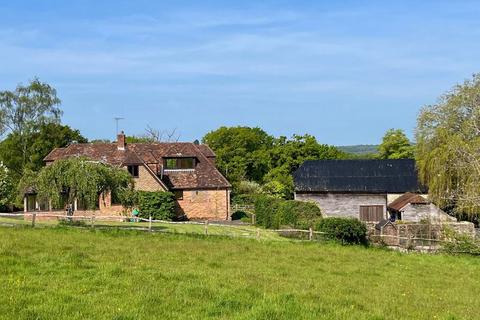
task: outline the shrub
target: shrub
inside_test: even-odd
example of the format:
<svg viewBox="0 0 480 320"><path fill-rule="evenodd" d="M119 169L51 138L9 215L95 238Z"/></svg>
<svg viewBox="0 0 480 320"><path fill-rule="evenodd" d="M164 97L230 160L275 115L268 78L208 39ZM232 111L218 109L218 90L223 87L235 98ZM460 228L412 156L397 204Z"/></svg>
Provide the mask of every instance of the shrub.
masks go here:
<svg viewBox="0 0 480 320"><path fill-rule="evenodd" d="M156 192L138 191L138 207L140 212L139 216L143 218L147 218L150 216L156 220L173 220L175 217L175 206L174 195L169 192Z"/></svg>
<svg viewBox="0 0 480 320"><path fill-rule="evenodd" d="M331 218L324 218L317 224L316 229L317 231L324 232L326 238L342 242L342 244L367 244L367 230L366 225L362 222L356 219L352 218Z"/></svg>
<svg viewBox="0 0 480 320"><path fill-rule="evenodd" d="M266 228L277 228L275 216L278 211L281 201L282 200L263 195L257 197L254 204L255 208L256 220L256 224L260 225Z"/></svg>
<svg viewBox="0 0 480 320"><path fill-rule="evenodd" d="M289 226L298 229L307 229L316 225L320 221L321 217L321 211L319 207L314 203L310 202L306 202L291 200L287 200L280 203L278 212L276 216L276 220L275 225L279 227L284 226Z"/></svg>

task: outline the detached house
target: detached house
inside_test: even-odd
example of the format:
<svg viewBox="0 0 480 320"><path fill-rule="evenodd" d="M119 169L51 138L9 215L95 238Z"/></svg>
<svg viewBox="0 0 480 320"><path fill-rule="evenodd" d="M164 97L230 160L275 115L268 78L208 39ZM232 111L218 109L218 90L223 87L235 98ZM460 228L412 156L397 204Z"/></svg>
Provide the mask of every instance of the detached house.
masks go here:
<svg viewBox="0 0 480 320"><path fill-rule="evenodd" d="M193 219L228 220L230 215L230 195L231 185L215 166L215 153L206 145L190 143L126 143L123 131L118 137L117 143L81 144L72 144L64 148L56 148L45 158L46 166L60 159L83 156L92 160L99 161L128 170L134 179L135 189L146 191L169 191L175 194L177 215ZM99 199L99 212L113 214L121 212L123 208L112 199L109 194ZM26 203L26 210L38 209L38 204L33 200ZM81 204L75 203L75 209L82 210Z"/></svg>

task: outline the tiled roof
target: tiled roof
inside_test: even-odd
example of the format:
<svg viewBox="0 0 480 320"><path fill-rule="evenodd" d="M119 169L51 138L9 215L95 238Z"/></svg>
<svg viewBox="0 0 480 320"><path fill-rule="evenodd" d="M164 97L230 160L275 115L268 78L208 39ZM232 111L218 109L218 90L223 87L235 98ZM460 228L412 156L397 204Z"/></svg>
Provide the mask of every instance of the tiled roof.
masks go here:
<svg viewBox="0 0 480 320"><path fill-rule="evenodd" d="M395 211L399 211L407 205L410 204L429 204L430 202L426 199L420 195L408 192L404 194L398 198L388 205L388 209L394 210Z"/></svg>
<svg viewBox="0 0 480 320"><path fill-rule="evenodd" d="M44 160L47 162L78 156L84 156L93 160L102 161L117 166L121 166L131 164L145 164L171 189L192 189L201 188L205 189L226 188L231 188L230 184L207 157L204 153L210 150L209 156L215 156L209 147L201 147L193 143L177 142L175 143L135 143L127 144L125 150L119 150L116 143L82 144L72 144L65 148L58 148L53 150ZM195 157L197 164L194 170L172 170L162 171L163 163L163 159L169 157Z"/></svg>

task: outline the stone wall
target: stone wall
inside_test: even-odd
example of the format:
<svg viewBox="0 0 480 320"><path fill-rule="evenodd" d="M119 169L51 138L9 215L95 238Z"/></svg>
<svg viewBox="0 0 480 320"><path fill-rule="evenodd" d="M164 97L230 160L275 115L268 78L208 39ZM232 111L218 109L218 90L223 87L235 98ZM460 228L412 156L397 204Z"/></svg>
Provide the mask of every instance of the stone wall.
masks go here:
<svg viewBox="0 0 480 320"><path fill-rule="evenodd" d="M321 209L323 216L330 217L346 217L359 218L360 210L360 206L380 205L383 206L383 210L386 218L386 204L387 198L386 194L346 194L324 193L315 194L297 193L295 195L295 199L301 201L315 201Z"/></svg>
<svg viewBox="0 0 480 320"><path fill-rule="evenodd" d="M222 190L183 190L183 199L177 201L176 211L178 215L186 215L189 219L196 220L229 220L230 208L229 204L230 200L229 190L224 189Z"/></svg>
<svg viewBox="0 0 480 320"><path fill-rule="evenodd" d="M445 222L455 222L458 220L455 218L450 216L437 207L433 204L427 204L429 205L421 204L410 204L402 210L402 215L401 220L411 222L419 222L423 220L427 220L434 223Z"/></svg>

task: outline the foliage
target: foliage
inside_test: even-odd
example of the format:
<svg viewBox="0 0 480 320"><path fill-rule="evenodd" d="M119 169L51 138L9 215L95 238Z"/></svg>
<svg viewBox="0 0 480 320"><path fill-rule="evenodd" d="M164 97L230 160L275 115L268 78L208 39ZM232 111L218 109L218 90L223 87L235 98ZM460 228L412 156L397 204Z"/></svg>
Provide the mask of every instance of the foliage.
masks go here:
<svg viewBox="0 0 480 320"><path fill-rule="evenodd" d="M210 319L385 319L473 319L478 313L478 258L467 256L404 254L379 249L316 243L302 243L287 241L254 241L216 237L203 238L186 235L157 233L72 229L32 228L2 228L0 232L0 280L2 292L0 296L0 315L4 319ZM166 228L185 228L190 225L164 224ZM203 233L203 226L196 226L199 233ZM385 304L385 297L396 302ZM369 284L374 287L374 291L364 288Z"/></svg>
<svg viewBox="0 0 480 320"><path fill-rule="evenodd" d="M12 203L15 193L15 189L12 181L10 173L7 167L0 161L0 211L6 210L6 207Z"/></svg>
<svg viewBox="0 0 480 320"><path fill-rule="evenodd" d="M16 148L20 149L22 157L22 168L27 161L27 152L28 142L27 138L35 132L39 126L50 123L59 123L62 112L58 107L61 101L57 96L56 90L48 84L40 82L36 77L26 86L19 84L14 91L4 91L0 92L0 135L6 131L16 135L19 143Z"/></svg>
<svg viewBox="0 0 480 320"><path fill-rule="evenodd" d="M473 219L480 211L480 82L480 75L478 74L462 84L455 86L452 90L441 96L437 104L424 107L419 115L416 135L417 143L417 163L422 182L428 185L431 199L438 205L458 215L467 216Z"/></svg>
<svg viewBox="0 0 480 320"><path fill-rule="evenodd" d="M22 137L17 133L10 133L4 141L0 142L0 157L15 175L14 179L18 181L23 173L25 169L36 171L40 170L44 165L43 159L55 148L64 147L74 142L83 143L89 142L82 136L78 130L75 130L67 126L56 123L47 123L39 125L31 132ZM25 151L18 147L25 140L27 144ZM25 153L27 160L23 160Z"/></svg>
<svg viewBox="0 0 480 320"><path fill-rule="evenodd" d="M173 220L175 217L175 202L173 193L167 192L158 192L138 191L138 206L140 213L139 217L145 218L149 218L150 215L154 220Z"/></svg>
<svg viewBox="0 0 480 320"><path fill-rule="evenodd" d="M447 253L454 254L463 254L480 255L480 242L471 235L460 233L445 225L443 232L445 236L445 241L442 246L442 250Z"/></svg>
<svg viewBox="0 0 480 320"><path fill-rule="evenodd" d="M139 200L139 194L137 190L133 189L133 187L131 188L123 188L119 190L114 190L112 193L112 200L114 197L119 200L123 207L128 210L131 210L137 206L138 206Z"/></svg>
<svg viewBox="0 0 480 320"><path fill-rule="evenodd" d="M321 211L317 204L311 202L307 202L291 200L287 200L280 203L278 211L275 218L276 224L280 228L283 226L288 226L293 228L306 230L311 227L313 228L322 218Z"/></svg>
<svg viewBox="0 0 480 320"><path fill-rule="evenodd" d="M352 145L350 146L337 146L337 148L341 151L350 155L357 156L373 155L378 154L378 145Z"/></svg>
<svg viewBox="0 0 480 320"><path fill-rule="evenodd" d="M258 183L254 181L253 181L242 180L235 184L235 191L237 194L248 195L255 194L259 194L263 193L263 191L262 186Z"/></svg>
<svg viewBox="0 0 480 320"><path fill-rule="evenodd" d="M403 130L399 129L391 129L386 132L383 138L382 142L378 148L379 152L378 154L378 158L383 159L413 159L415 156L414 151L415 147L411 143L405 134Z"/></svg>
<svg viewBox="0 0 480 320"><path fill-rule="evenodd" d="M125 170L107 165L102 163L91 161L85 158L68 158L70 159L59 160L44 168L35 176L31 173L26 174L19 184L21 195L27 187L35 187L37 194L39 200L45 202L51 201L53 207L60 207L62 194L67 198L70 204L76 199L85 205L89 209L95 209L98 203L98 198L100 194L110 192L119 192L123 189L132 188L133 182L129 173Z"/></svg>
<svg viewBox="0 0 480 320"><path fill-rule="evenodd" d="M345 158L346 154L334 147L318 143L314 137L309 135L295 135L290 139L283 137L275 138L259 128L241 127L222 127L207 134L203 139L203 143L208 144L217 155L217 165L222 172L233 184L235 193L242 193L237 187L242 187L242 181L247 180L262 184L262 191L275 197L279 198L292 199L294 190L292 172L296 169L306 160L336 159Z"/></svg>
<svg viewBox="0 0 480 320"><path fill-rule="evenodd" d="M284 200L265 195L263 196L258 196L255 202L256 224L264 227L276 229L287 226L289 227L301 229L307 229L314 226L321 218L321 212L318 206L313 203L290 200Z"/></svg>
<svg viewBox="0 0 480 320"><path fill-rule="evenodd" d="M346 218L330 217L319 220L321 221L316 225L316 230L325 233L325 237L334 240L339 241L343 244L367 244L367 229L365 224L357 219L351 218Z"/></svg>

